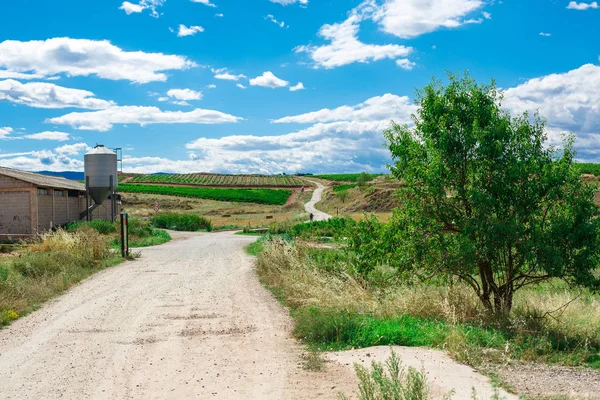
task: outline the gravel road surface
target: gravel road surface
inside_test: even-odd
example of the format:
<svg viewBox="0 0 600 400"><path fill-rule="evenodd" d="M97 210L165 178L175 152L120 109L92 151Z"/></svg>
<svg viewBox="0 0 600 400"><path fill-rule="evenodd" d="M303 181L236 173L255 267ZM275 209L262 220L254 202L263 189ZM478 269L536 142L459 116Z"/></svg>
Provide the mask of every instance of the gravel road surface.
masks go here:
<svg viewBox="0 0 600 400"><path fill-rule="evenodd" d="M340 391L351 396L357 387L352 363L369 363L371 359L382 359L390 349L368 349L324 355L330 359L323 372L309 372L302 368L302 347L291 336L291 321L287 312L259 282L253 270L253 260L242 248L256 238L226 232L209 234L172 234L176 240L161 246L144 249L141 258L98 273L36 311L0 331L0 399L321 399L336 399ZM440 351L413 349L406 352L406 364L426 362L437 393L444 393L452 388L478 386L489 387L489 381L451 360ZM468 371L463 377L459 371Z"/></svg>

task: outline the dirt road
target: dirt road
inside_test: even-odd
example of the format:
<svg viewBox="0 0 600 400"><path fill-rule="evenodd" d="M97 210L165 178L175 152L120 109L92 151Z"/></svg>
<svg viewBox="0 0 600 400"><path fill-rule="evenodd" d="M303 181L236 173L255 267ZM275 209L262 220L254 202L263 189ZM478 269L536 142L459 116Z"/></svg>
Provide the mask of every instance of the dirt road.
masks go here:
<svg viewBox="0 0 600 400"><path fill-rule="evenodd" d="M315 205L321 200L322 194L325 188L321 183L314 181L307 180L316 185L317 189L314 190L313 195L310 201L305 204L305 209L307 213L311 213L315 216L313 220L318 221L329 220L332 216L316 209Z"/></svg>
<svg viewBox="0 0 600 400"><path fill-rule="evenodd" d="M178 239L164 245L143 250L142 258L104 271L88 279L38 310L0 331L0 399L325 399L335 399L340 391L350 395L356 388L352 362L370 362L369 353L383 357L386 350L365 350L332 354L324 372L307 372L301 366L302 349L291 336L289 314L259 283L252 266L253 260L243 252L243 246L256 239L231 233L177 234ZM438 374L454 373L436 391L441 393L460 386L470 389L471 385L489 387L489 381L473 373L462 376L457 365L441 352L416 349L405 362L419 364L419 355L426 357L434 384Z"/></svg>

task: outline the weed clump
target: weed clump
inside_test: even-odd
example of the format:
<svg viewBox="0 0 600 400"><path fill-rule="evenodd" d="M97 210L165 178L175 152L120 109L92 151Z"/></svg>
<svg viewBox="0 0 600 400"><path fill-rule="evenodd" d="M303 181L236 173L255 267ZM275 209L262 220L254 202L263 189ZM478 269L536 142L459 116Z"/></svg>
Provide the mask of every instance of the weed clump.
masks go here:
<svg viewBox="0 0 600 400"><path fill-rule="evenodd" d="M105 237L89 226L82 226L75 233L60 229L54 232L48 232L28 245L26 251L21 256L10 259L4 265L0 265L0 326L7 324L21 315L25 314L37 305L63 291L90 275L107 266L115 263L116 257L112 255Z"/></svg>
<svg viewBox="0 0 600 400"><path fill-rule="evenodd" d="M295 321L295 335L311 345L323 349L342 349L386 345L425 346L445 349L457 360L473 365L488 362L502 363L510 360L537 361L567 365L586 365L600 369L600 297L590 292L575 293L565 284L558 282L548 282L535 288L522 290L515 296L515 304L509 318L501 320L488 313L472 290L459 282L408 283L383 264L364 272L351 249L343 248L336 250L315 248L277 238L264 238L257 249L257 271L263 283L290 308Z"/></svg>
<svg viewBox="0 0 600 400"><path fill-rule="evenodd" d="M152 226L159 228L180 231L188 231L193 232L204 231L211 232L213 228L211 221L201 216L193 214L163 214L152 218L151 221Z"/></svg>

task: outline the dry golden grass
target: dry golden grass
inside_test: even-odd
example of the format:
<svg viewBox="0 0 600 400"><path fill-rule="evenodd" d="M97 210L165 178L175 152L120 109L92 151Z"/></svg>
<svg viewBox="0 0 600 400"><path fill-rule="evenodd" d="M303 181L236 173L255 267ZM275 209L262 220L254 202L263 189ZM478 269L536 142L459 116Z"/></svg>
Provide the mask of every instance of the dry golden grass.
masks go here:
<svg viewBox="0 0 600 400"><path fill-rule="evenodd" d="M85 229L70 233L59 229L55 232L48 232L27 246L18 257L5 258L0 260L0 326L8 323L12 320L30 311L42 303L103 268L118 263L120 259L112 255L109 250L105 238L93 229Z"/></svg>
<svg viewBox="0 0 600 400"><path fill-rule="evenodd" d="M278 239L264 244L264 249L257 260L257 272L267 286L276 287L291 308L306 308L312 306L385 318L406 314L416 317L441 319L453 325L465 323L490 323L489 318L472 289L462 284L449 286L416 285L410 286L398 283L382 286L362 284L353 277L351 265L346 265L338 260L328 265L319 258L306 257L303 253L309 250ZM542 332L578 342L582 346L591 345L596 348L600 343L600 296L584 291L578 292L559 282L553 282L533 288L520 290L515 297L515 303L511 316L510 331L523 334ZM536 355L532 354L529 358L534 359ZM523 358L529 357L524 353Z"/></svg>

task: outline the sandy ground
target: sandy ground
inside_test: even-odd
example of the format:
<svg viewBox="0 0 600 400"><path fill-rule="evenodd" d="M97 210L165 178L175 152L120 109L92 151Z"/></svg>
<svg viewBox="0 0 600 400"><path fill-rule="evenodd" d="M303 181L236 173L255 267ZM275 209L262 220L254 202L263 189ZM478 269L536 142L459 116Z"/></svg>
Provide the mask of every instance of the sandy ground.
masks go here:
<svg viewBox="0 0 600 400"><path fill-rule="evenodd" d="M305 209L308 214L312 213L314 216L313 220L318 221L327 220L331 218L331 215L325 213L316 209L315 205L321 200L322 194L325 188L321 183L315 181L307 180L318 187L314 190L312 198L309 202L305 204Z"/></svg>
<svg viewBox="0 0 600 400"><path fill-rule="evenodd" d="M253 259L244 253L243 246L256 239L225 232L213 234L173 234L176 240L164 245L142 250L142 258L98 273L33 313L0 330L0 399L207 399L335 399L340 391L351 396L356 387L352 363L385 358L389 348L377 348L330 354L324 372L309 372L302 368L301 356L303 349L290 335L291 321L287 312L260 284L253 270ZM489 382L466 367L453 362L441 352L421 349L398 349L404 363L419 367L423 361L438 393L456 389L489 388Z"/></svg>
<svg viewBox="0 0 600 400"><path fill-rule="evenodd" d="M519 393L531 396L550 396L569 395L570 398L579 399L600 400L600 372L595 370L561 366L557 366L537 364L518 364L507 366L499 371L500 375L512 385Z"/></svg>

